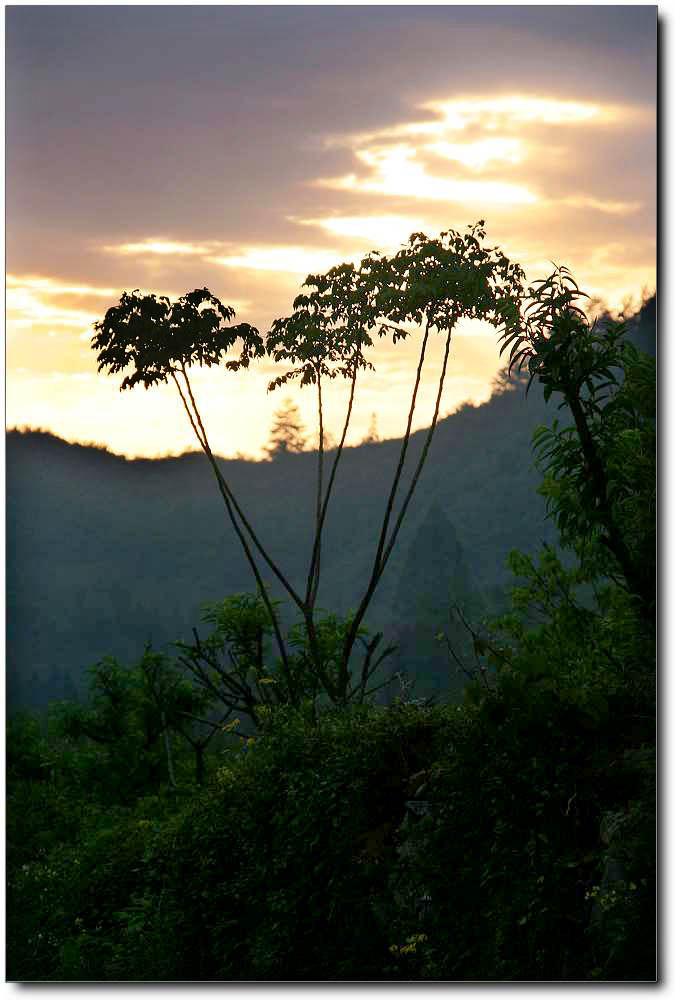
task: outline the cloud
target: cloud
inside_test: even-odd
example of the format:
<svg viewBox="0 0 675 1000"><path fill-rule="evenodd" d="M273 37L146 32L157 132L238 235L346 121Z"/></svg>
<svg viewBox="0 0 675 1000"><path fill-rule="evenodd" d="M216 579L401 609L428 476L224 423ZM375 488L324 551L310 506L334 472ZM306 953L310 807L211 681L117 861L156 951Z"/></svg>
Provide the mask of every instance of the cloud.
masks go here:
<svg viewBox="0 0 675 1000"><path fill-rule="evenodd" d="M429 136L433 138L478 128L492 133L497 127L508 131L523 125L594 125L626 120L626 108L622 106L563 100L557 98L520 95L490 95L446 100L431 100L418 105L419 110L432 112L436 118L406 122L374 131L328 136L326 146L366 146L383 140ZM631 109L632 115L639 115L638 109Z"/></svg>
<svg viewBox="0 0 675 1000"><path fill-rule="evenodd" d="M307 275L311 273L320 273L344 261L344 255L337 251L309 248L298 246L244 247L236 254L230 256L206 257L207 261L224 267Z"/></svg>
<svg viewBox="0 0 675 1000"><path fill-rule="evenodd" d="M64 295L87 296L109 298L118 294L115 289L99 287L89 285L64 283L48 277L20 276L9 274L5 277L7 287L12 289L16 288L25 291L34 291L52 295Z"/></svg>
<svg viewBox="0 0 675 1000"><path fill-rule="evenodd" d="M476 142L464 143L441 141L429 144L425 147L429 152L446 159L456 161L469 168L479 170L493 162L506 162L514 164L520 163L525 157L525 145L522 140L514 138L486 138Z"/></svg>
<svg viewBox="0 0 675 1000"><path fill-rule="evenodd" d="M35 330L41 333L48 331L50 336L56 335L52 328L79 330L81 339L89 339L93 332L93 323L102 317L102 307L96 305L95 309L81 308L80 299L105 299L110 302L119 298L122 290L76 282L69 282L45 276L33 275L18 275L9 273L6 279L7 330L10 335L20 330Z"/></svg>
<svg viewBox="0 0 675 1000"><path fill-rule="evenodd" d="M290 219L303 225L318 227L331 235L346 239L363 241L371 245L379 245L392 248L406 241L413 232L419 232L435 228L432 222L409 216L389 214L391 215L334 216L310 219Z"/></svg>
<svg viewBox="0 0 675 1000"><path fill-rule="evenodd" d="M416 148L406 142L392 146L376 146L355 151L355 155L367 172L365 176L352 173L334 178L319 179L315 182L318 186L361 193L371 193L422 200L486 204L490 203L520 205L534 203L539 197L525 186L497 180L467 180L459 177L439 176L430 172L421 160L429 151L428 147Z"/></svg>
<svg viewBox="0 0 675 1000"><path fill-rule="evenodd" d="M13 328L30 328L51 327L76 328L89 327L98 318L97 314L78 309L59 306L44 299L41 294L35 292L28 287L14 287L7 288L6 297L8 333Z"/></svg>
<svg viewBox="0 0 675 1000"><path fill-rule="evenodd" d="M614 122L625 113L616 106L528 95L511 95L468 98L456 100L437 100L426 102L422 107L438 114L441 119L440 125L452 130L463 130L474 124L489 130L499 127L528 124L565 125L596 124L602 122Z"/></svg>
<svg viewBox="0 0 675 1000"><path fill-rule="evenodd" d="M646 111L625 105L560 99L542 95L497 94L428 101L418 107L434 118L408 121L374 131L327 137L326 147L340 146L350 148L356 165L354 170L338 176L317 178L311 183L332 190L407 199L491 206L515 207L551 204L585 208L607 214L626 214L640 207L639 201L595 197L592 191L560 195L560 184L570 183L568 167L582 143L601 149L605 129L624 128L645 118ZM586 183L593 186L598 177L589 174ZM554 127L555 147L550 146Z"/></svg>
<svg viewBox="0 0 675 1000"><path fill-rule="evenodd" d="M559 204L566 205L576 208L588 208L605 213L613 215L623 215L637 211L641 206L642 203L638 201L626 202L600 199L588 196L573 196L560 199Z"/></svg>
<svg viewBox="0 0 675 1000"><path fill-rule="evenodd" d="M108 252L124 255L135 256L153 255L168 256L192 256L207 255L224 244L214 241L210 241L204 244L195 244L188 242L182 242L166 239L162 237L149 237L139 242L133 242L114 245L105 245L102 249Z"/></svg>

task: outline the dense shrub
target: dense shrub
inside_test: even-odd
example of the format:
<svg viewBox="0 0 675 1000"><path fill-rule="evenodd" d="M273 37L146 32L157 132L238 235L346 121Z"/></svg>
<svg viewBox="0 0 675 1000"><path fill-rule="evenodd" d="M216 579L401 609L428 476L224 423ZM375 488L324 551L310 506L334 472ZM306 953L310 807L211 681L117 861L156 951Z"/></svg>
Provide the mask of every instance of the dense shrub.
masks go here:
<svg viewBox="0 0 675 1000"><path fill-rule="evenodd" d="M32 941L40 923L46 885L53 896L49 931L53 954L34 959L43 965L43 978L333 979L377 977L389 943L385 928L374 923L372 902L387 892L387 873L395 858L395 832L404 817L409 778L429 759L435 716L404 706L389 711L364 708L324 716L316 726L291 710L274 714L254 744L227 756L214 787L160 824L134 817L90 835L81 846L65 849L21 873L14 889L14 907L33 912L33 928L22 921L21 934ZM31 979L17 957L16 977Z"/></svg>
<svg viewBox="0 0 675 1000"><path fill-rule="evenodd" d="M470 706L367 708L327 713L315 725L290 708L272 715L253 744L225 754L214 786L157 820L158 801L140 802L136 813L19 871L10 896L15 915L11 977L47 979L329 980L650 978L650 901L654 899L649 818L653 813L645 783L644 751L619 752L613 745L612 722L590 724L584 708L541 695L524 710L507 685ZM623 881L608 882L610 856L621 861ZM607 816L620 817L608 845L602 839Z"/></svg>

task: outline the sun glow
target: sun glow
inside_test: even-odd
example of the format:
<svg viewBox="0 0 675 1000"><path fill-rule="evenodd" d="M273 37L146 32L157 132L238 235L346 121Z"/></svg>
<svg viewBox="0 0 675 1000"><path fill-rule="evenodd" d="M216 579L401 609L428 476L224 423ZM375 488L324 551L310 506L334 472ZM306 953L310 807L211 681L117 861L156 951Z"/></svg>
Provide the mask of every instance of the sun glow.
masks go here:
<svg viewBox="0 0 675 1000"><path fill-rule="evenodd" d="M587 196L574 196L562 199L561 203L574 208L580 208L585 209L590 208L607 214L616 215L623 215L634 212L641 207L641 203L637 201L631 202L627 202L599 199Z"/></svg>
<svg viewBox="0 0 675 1000"><path fill-rule="evenodd" d="M344 255L337 251L333 251L295 246L280 246L278 247L245 247L236 255L220 257L207 257L208 261L225 267L288 273L305 275L327 270L343 261Z"/></svg>
<svg viewBox="0 0 675 1000"><path fill-rule="evenodd" d="M419 159L418 150L406 143L390 146L376 147L356 151L357 158L370 171L367 177L359 177L353 173L345 176L317 181L318 185L341 190L348 190L424 200L487 204L506 204L517 205L532 204L538 200L538 196L524 186L496 180L468 180L431 174Z"/></svg>
<svg viewBox="0 0 675 1000"><path fill-rule="evenodd" d="M496 162L520 163L524 158L524 144L521 140L513 138L501 138L493 137L470 143L463 143L441 141L429 144L425 148L429 152L446 159L456 161L471 169L481 169L489 163Z"/></svg>
<svg viewBox="0 0 675 1000"><path fill-rule="evenodd" d="M45 301L27 287L9 287L6 292L7 322L7 331L10 336L13 329L27 329L54 326L69 328L77 328L88 327L98 318L96 314L82 310L58 306Z"/></svg>
<svg viewBox="0 0 675 1000"><path fill-rule="evenodd" d="M352 152L355 168L342 175L315 179L314 185L359 195L465 205L483 215L483 209L532 207L543 210L579 209L611 216L626 216L642 207L640 200L605 197L599 174L586 177L587 190L569 190L569 164L590 138L588 128L602 125L610 129L647 121L647 113L636 106L561 99L539 95L485 95L426 101L418 108L435 116L432 120L411 120L370 132L330 136L326 141L326 147L347 146ZM351 215L342 222L317 219L317 224L334 235L368 237ZM397 227L385 216L373 216L373 237L390 244Z"/></svg>
<svg viewBox="0 0 675 1000"><path fill-rule="evenodd" d="M148 238L139 242L134 242L117 245L107 245L103 247L104 251L125 255L143 255L148 254L152 255L175 256L204 255L213 251L213 244L203 245L167 240L160 238Z"/></svg>
<svg viewBox="0 0 675 1000"><path fill-rule="evenodd" d="M22 276L6 274L6 284L8 288L34 291L50 295L64 295L87 296L109 298L117 293L115 289L99 287L83 284L68 284L46 277Z"/></svg>
<svg viewBox="0 0 675 1000"><path fill-rule="evenodd" d="M547 97L513 95L471 97L449 100L431 100L418 105L419 110L432 112L437 118L406 122L374 131L330 136L325 143L329 147L339 146L360 147L387 140L411 137L439 137L473 128L491 131L525 125L580 125L623 122L637 113L635 109L594 103L563 100Z"/></svg>
<svg viewBox="0 0 675 1000"><path fill-rule="evenodd" d="M455 100L432 100L420 106L442 116L438 126L439 130L451 129L462 130L471 125L478 125L484 128L493 129L504 124L519 125L536 123L550 125L574 125L616 121L620 110L613 106L527 95L509 95L511 96L470 98Z"/></svg>
<svg viewBox="0 0 675 1000"><path fill-rule="evenodd" d="M364 216L349 216L294 220L304 225L315 226L334 236L345 238L363 240L369 244L393 248L407 241L409 234L435 228L430 222L406 216L390 215L368 215Z"/></svg>

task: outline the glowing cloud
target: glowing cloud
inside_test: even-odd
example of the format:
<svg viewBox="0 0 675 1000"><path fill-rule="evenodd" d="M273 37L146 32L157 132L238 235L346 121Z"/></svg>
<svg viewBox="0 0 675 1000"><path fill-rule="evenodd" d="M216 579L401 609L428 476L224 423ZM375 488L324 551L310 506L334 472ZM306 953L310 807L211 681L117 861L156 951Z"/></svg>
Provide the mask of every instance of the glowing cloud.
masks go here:
<svg viewBox="0 0 675 1000"><path fill-rule="evenodd" d="M8 287L6 296L8 332L13 328L30 328L51 326L76 328L89 327L99 316L82 310L60 307L48 302L29 288Z"/></svg>
<svg viewBox="0 0 675 1000"><path fill-rule="evenodd" d="M641 207L641 202L625 202L605 200L586 196L573 196L561 200L560 203L576 208L590 208L604 213L616 215L624 215L635 211Z"/></svg>
<svg viewBox="0 0 675 1000"><path fill-rule="evenodd" d="M468 97L452 100L433 100L419 105L420 110L429 111L437 115L437 119L408 122L375 131L330 136L326 142L327 147L338 146L361 146L384 140L418 136L439 137L474 126L491 131L498 127L504 129L525 124L564 125L583 125L626 121L628 115L633 116L637 113L635 109L594 103L562 100L550 97L513 95L509 96Z"/></svg>
<svg viewBox="0 0 675 1000"><path fill-rule="evenodd" d="M431 120L411 121L372 132L330 137L325 144L351 147L357 166L352 172L336 177L315 179L314 184L340 191L428 201L473 204L481 211L483 206L570 206L612 215L625 215L641 207L639 202L608 199L590 192L565 193L550 175L556 163L570 161L578 142L585 142L578 130L596 126L622 127L645 116L644 110L629 106L560 99L548 96L515 94L487 96L466 96L450 100L431 100L419 106L437 117ZM555 147L551 146L550 126L556 126ZM528 161L527 175L519 166Z"/></svg>
<svg viewBox="0 0 675 1000"><path fill-rule="evenodd" d="M338 252L294 246L279 246L275 247L244 247L239 254L221 257L206 257L208 262L226 267L307 275L327 270L343 261L343 255Z"/></svg>
<svg viewBox="0 0 675 1000"><path fill-rule="evenodd" d="M434 228L432 224L411 217L394 215L370 215L366 216L349 216L293 220L305 225L318 227L334 236L365 241L369 244L393 247L405 242L411 233L423 231Z"/></svg>
<svg viewBox="0 0 675 1000"><path fill-rule="evenodd" d="M101 287L80 283L70 283L43 276L27 276L8 274L6 280L7 331L10 339L21 330L35 330L43 334L46 330L51 337L56 335L54 328L80 330L79 339L88 340L93 332L93 323L102 317L98 306L92 311L71 305L67 300L87 298L106 299L111 303L119 297L121 290L108 287ZM176 298L174 294L168 293L170 298Z"/></svg>
<svg viewBox="0 0 675 1000"><path fill-rule="evenodd" d="M342 177L317 180L318 185L337 189L413 198L423 200L521 205L534 203L539 198L524 186L501 181L485 180L469 180L433 175L418 159L418 150L406 143L397 145L358 150L355 155L370 171L369 176L359 178L353 173Z"/></svg>
<svg viewBox="0 0 675 1000"><path fill-rule="evenodd" d="M458 162L471 169L480 169L492 162L506 162L514 164L520 163L524 157L524 144L521 140L512 138L499 138L493 137L470 143L463 143L441 141L426 145L425 149L429 152L441 157Z"/></svg>
<svg viewBox="0 0 675 1000"><path fill-rule="evenodd" d="M117 294L116 289L96 287L89 285L63 283L47 277L21 276L9 274L6 277L6 284L8 288L34 291L52 295L64 295L87 296L109 298Z"/></svg>
<svg viewBox="0 0 675 1000"><path fill-rule="evenodd" d="M215 244L203 245L167 240L160 238L148 238L140 242L128 243L117 245L107 245L102 248L106 251L124 255L152 255L173 256L204 255L213 251Z"/></svg>
<svg viewBox="0 0 675 1000"><path fill-rule="evenodd" d="M613 106L543 97L520 95L472 98L447 101L431 101L420 106L440 115L439 130L451 129L462 130L471 125L479 125L484 128L491 129L507 124L514 125L530 124L565 125L594 124L615 121L619 116L619 109Z"/></svg>

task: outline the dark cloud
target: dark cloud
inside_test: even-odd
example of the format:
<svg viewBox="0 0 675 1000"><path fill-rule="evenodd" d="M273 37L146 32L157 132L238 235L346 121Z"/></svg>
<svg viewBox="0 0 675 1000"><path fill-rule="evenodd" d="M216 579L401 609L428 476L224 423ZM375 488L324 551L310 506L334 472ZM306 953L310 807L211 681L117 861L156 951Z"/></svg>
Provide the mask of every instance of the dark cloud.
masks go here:
<svg viewBox="0 0 675 1000"><path fill-rule="evenodd" d="M9 231L20 225L31 241L41 226L62 223L72 235L84 236L103 218L109 235L122 235L133 222L140 232L155 229L161 220L180 232L189 224L196 239L281 223L278 206L292 199L300 212L318 197L304 187L308 177L341 172L344 151L322 152L316 139L325 133L382 127L410 117L414 102L461 91L482 92L505 86L581 96L647 101L653 99L656 7L83 7L9 7L7 13L7 195Z"/></svg>

